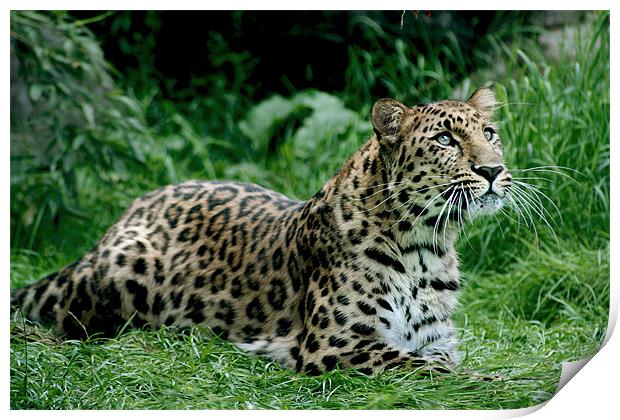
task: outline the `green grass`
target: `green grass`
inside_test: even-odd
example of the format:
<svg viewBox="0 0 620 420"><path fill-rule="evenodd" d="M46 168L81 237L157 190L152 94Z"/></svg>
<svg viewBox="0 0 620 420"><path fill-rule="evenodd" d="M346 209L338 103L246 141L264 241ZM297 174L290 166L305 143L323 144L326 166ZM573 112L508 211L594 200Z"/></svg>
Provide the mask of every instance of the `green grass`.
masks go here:
<svg viewBox="0 0 620 420"><path fill-rule="evenodd" d="M312 409L325 408L491 409L524 407L547 401L552 395L559 379L561 361L583 358L596 351L605 328L606 296L573 296L569 287L565 293L554 289L550 283L566 279L576 285L582 279L593 279L592 288L604 290L608 287L608 257L606 251L596 255L586 252L579 256L565 255L553 258L546 253L533 260L519 261L518 269L506 274L466 274L468 282L457 319L463 355L462 369L475 371L482 375L500 375L505 379L488 381L469 376L466 372L431 377L406 368L392 370L370 379L355 372L337 371L315 378L284 370L265 359L249 356L225 341L212 337L198 329L182 332L164 328L157 331L129 331L112 340L62 341L46 330L13 324L11 359L11 403L13 408L55 408L78 409L127 408L230 408ZM37 269L16 265L23 273L36 274Z"/></svg>
<svg viewBox="0 0 620 420"><path fill-rule="evenodd" d="M313 378L285 370L262 358L250 356L201 330L127 331L112 340L63 341L44 328L12 322L10 406L15 409L230 408L452 408L519 408L544 402L552 396L560 376L561 362L585 357L597 351L606 330L609 302L609 43L608 13L593 13L576 46L561 47L558 60L549 59L530 32L507 41L490 37L487 50L475 51L483 64L477 72L453 85L455 75L442 75L442 61L435 55L422 64L402 46L395 54L403 75L431 62L433 83L419 95L427 98L467 90L486 80L494 80L499 99L507 104L498 111L507 162L511 168L529 168L547 165L570 167L579 173L519 172L545 193L558 209L542 198L550 225L535 219L535 229L514 213L482 220L467 228L459 246L465 285L456 321L461 336L462 372L429 376L410 368L394 369L371 379L352 371L337 371ZM27 284L73 260L89 249L135 196L159 185L187 178L224 178L255 182L297 198L307 198L317 190L369 134L368 103L351 110L356 98L349 93L302 92L288 97L272 97L239 114L242 99L227 97L231 110L211 126L200 121L207 117L188 118L188 106L155 101L149 107L150 119L161 121L149 129L157 156L167 155L170 160L152 159L150 169L135 173L128 179L97 176L85 169L77 171L78 198L87 217L63 217L58 224L40 228L48 236L31 247L11 248L11 287ZM347 73L356 76L361 98L369 94L363 83L388 83L367 78L367 60L374 56L357 52ZM501 375L503 379L488 381L465 373L472 369L483 375ZM28 228L17 223L18 234L28 238Z"/></svg>
<svg viewBox="0 0 620 420"><path fill-rule="evenodd" d="M183 334L164 329L157 331L132 331L117 339L100 343L86 342L57 342L43 334L34 336L27 348L29 364L24 357L26 348L12 351L14 384L11 390L12 408L58 409L147 408L153 409L258 408L280 409L357 408L497 408L527 406L545 401L552 395L560 373L550 357L554 340L550 339L534 346L520 346L538 361L534 364L514 354L498 356L497 351L509 347L510 336L488 341L465 333L464 345L469 351L466 361L467 366L485 365L510 376L510 380L493 382L469 379L465 374L428 377L412 370L394 370L371 379L352 371L334 371L319 377L309 377L281 369L265 359L247 356L229 343L210 338L197 330ZM541 335L541 326L525 325L519 327L523 333Z"/></svg>

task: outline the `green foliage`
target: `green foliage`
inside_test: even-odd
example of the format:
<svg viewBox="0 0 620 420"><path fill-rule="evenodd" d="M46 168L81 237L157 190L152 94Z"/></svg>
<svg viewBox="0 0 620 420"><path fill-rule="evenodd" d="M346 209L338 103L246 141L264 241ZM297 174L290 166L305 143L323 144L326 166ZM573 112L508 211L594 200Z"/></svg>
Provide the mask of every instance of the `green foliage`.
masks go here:
<svg viewBox="0 0 620 420"><path fill-rule="evenodd" d="M471 93L477 86L471 87L471 81L463 76L487 65L494 65L496 57L488 53L492 40L508 40L523 32L530 35L533 29L523 25L527 15L516 12L504 13L499 11L487 27L483 28L479 18L475 16L459 16L446 12L433 12L432 18L414 17L412 13L408 12L401 16L402 21L381 19L378 15L362 13L352 15L350 26L358 29L364 42L354 43L349 49L349 64L347 68L347 86L344 93L346 103L360 107L362 111L369 112L373 102L377 99L373 92L385 92L384 96L395 98L409 105L434 101L440 98L450 98L456 92L460 95ZM370 48L361 48L359 44L368 44ZM489 37L480 37L481 32ZM475 80L479 83L486 80Z"/></svg>
<svg viewBox="0 0 620 420"><path fill-rule="evenodd" d="M481 311L491 313L505 312L518 319L526 319L536 321L548 326L558 323L580 321L589 322L593 331L600 339L605 332L609 305L609 249L592 250L582 246L575 248L564 242L563 251L557 252L549 247L518 258L510 266L510 270L504 273L498 273L490 267L484 272L475 274L467 289L467 294L464 298L476 312Z"/></svg>
<svg viewBox="0 0 620 420"><path fill-rule="evenodd" d="M260 178L250 176L245 178L242 173L248 171L249 165L264 165L272 175L265 175L268 179L268 186L300 198L307 198L319 190L322 185L344 160L362 144L362 140L370 130L370 123L351 110L346 108L340 99L323 92L305 91L286 99L278 95L261 102L251 109L245 119L239 123L240 131L252 141L252 151L251 162L245 162L238 166L233 166L225 174L251 181L260 182ZM260 170L249 171L264 178ZM322 149L327 153L315 153Z"/></svg>
<svg viewBox="0 0 620 420"><path fill-rule="evenodd" d="M495 87L499 100L505 104L498 112L507 163L513 170L515 180L535 185L540 192L535 194L544 206L547 223L540 221L533 227L524 227L525 220L514 213L509 215L512 219L490 223L483 221L467 231L469 244L463 242L466 258L476 264L468 266L475 270L485 266L501 267L514 260L515 255L522 255L538 248L541 243L553 244L559 241L555 248L556 252L571 242L596 249L605 248L609 240L609 206L610 164L609 38L608 15L599 13L592 18L575 40L576 45L559 45L559 56L571 60L571 64L546 59L535 39L519 38L509 45L503 42L494 41L495 57L505 64L503 75L494 78L504 83L496 82ZM486 249L498 242L513 244L490 253ZM522 171L528 168L541 168L531 171ZM558 170L550 166L565 168Z"/></svg>
<svg viewBox="0 0 620 420"><path fill-rule="evenodd" d="M88 30L78 22L70 20L65 13L11 12L12 101L15 105L11 110L11 151L12 241L14 245L32 248L41 238L40 228L68 213L80 217L86 217L79 204L79 195L87 186L83 176L90 174L108 183L128 181L136 171L144 172L150 163L166 158L156 147L145 116L146 103L124 95L116 88L99 45Z"/></svg>
<svg viewBox="0 0 620 420"><path fill-rule="evenodd" d="M116 339L59 342L57 338L45 331L14 326L11 354L11 409L336 409L340 408L357 409L472 409L522 407L545 402L552 394L560 372L550 355L556 343L555 332L548 332L549 338L543 341L511 343L511 337L479 338L464 332L463 345L467 352L465 363L478 369L480 374L494 374L498 372L508 376L510 380L487 381L464 373L429 376L413 369L391 370L371 379L356 371L338 370L316 377L301 375L278 367L275 363L262 358L249 356L230 343L212 337L197 329L191 329L182 333L172 329L163 328L157 331L131 331ZM529 324L519 324L516 332L526 335L545 334L541 327ZM511 345L514 353L504 354L497 351ZM485 331L497 333L496 328L490 323L484 326ZM470 326L477 334L481 324Z"/></svg>

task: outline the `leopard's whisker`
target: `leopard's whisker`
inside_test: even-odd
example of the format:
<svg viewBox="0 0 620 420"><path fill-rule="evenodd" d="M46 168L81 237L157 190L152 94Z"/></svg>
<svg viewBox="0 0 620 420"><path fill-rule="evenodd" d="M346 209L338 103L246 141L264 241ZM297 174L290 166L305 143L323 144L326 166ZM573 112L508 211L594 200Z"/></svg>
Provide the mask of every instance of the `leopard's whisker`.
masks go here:
<svg viewBox="0 0 620 420"><path fill-rule="evenodd" d="M496 221L503 238L505 238L505 235L500 221L495 212L493 215Z"/></svg>
<svg viewBox="0 0 620 420"><path fill-rule="evenodd" d="M465 239L469 246L473 249L473 247L471 243L468 238L467 231L464 227L464 224L462 211L463 201L468 199L466 197L466 193L463 189L463 193L462 193L459 198L458 209L458 222L460 226L460 231L463 232Z"/></svg>
<svg viewBox="0 0 620 420"><path fill-rule="evenodd" d="M522 223L510 216L508 212L505 209L501 208L500 207L500 212L501 212L509 219L518 225L522 225Z"/></svg>
<svg viewBox="0 0 620 420"><path fill-rule="evenodd" d="M414 191L417 193L419 193L427 191L433 188L450 185L454 184L451 182L446 182L448 183L439 184L426 187L423 187Z"/></svg>
<svg viewBox="0 0 620 420"><path fill-rule="evenodd" d="M527 189L522 189L518 184L513 186L515 190L520 191L527 197L528 197L530 201L536 208L540 213L544 214L544 220L547 221L547 217L552 220L554 220L553 216L549 212L545 207L542 202L538 196L534 194L534 192ZM522 187L526 187L525 183ZM557 210L559 215L559 208L558 210Z"/></svg>
<svg viewBox="0 0 620 420"><path fill-rule="evenodd" d="M418 196L411 198L395 209L398 209L402 207L402 206L409 205L409 206L403 217L390 227L391 230L393 228L408 217L413 207L410 205L414 203L422 196L418 195ZM433 198L433 202L439 195L440 197L443 192ZM447 184L443 184L446 185L451 184L449 183ZM426 206L423 210L423 212L426 208ZM443 185L439 185L437 186L441 186Z"/></svg>
<svg viewBox="0 0 620 420"><path fill-rule="evenodd" d="M437 229L438 227L444 211L446 207L449 203L451 198L454 193L454 191L453 190L448 200L444 203L436 220L433 229L432 240L435 253L437 250L437 241L436 243L437 235L436 237Z"/></svg>
<svg viewBox="0 0 620 420"><path fill-rule="evenodd" d="M533 198L529 196L527 192L519 188L518 189L518 185L514 185L515 188L513 190L517 195L522 193L522 198L529 198L524 201L539 217L547 226L550 230L555 238L557 243L558 239L557 236L553 228L545 216L543 211L534 204ZM545 207L540 207L543 209Z"/></svg>
<svg viewBox="0 0 620 420"><path fill-rule="evenodd" d="M419 195L413 198L413 201L410 197L408 200L394 208L393 206L391 209L393 211L397 210L405 206L406 206L414 203L418 201L418 199L423 198L421 197L423 196ZM429 189L443 186L451 184L449 183L447 184L443 184L427 188ZM410 207L407 211L408 214L411 210L411 208ZM403 220L405 219L400 219L398 223ZM414 191L416 192L420 191L418 190L419 191Z"/></svg>
<svg viewBox="0 0 620 420"><path fill-rule="evenodd" d="M431 199L412 223L412 227L416 224L419 219L424 213L424 212L436 199L440 197L444 194L448 192L453 187L451 186L445 191L441 192L435 196L432 200Z"/></svg>
<svg viewBox="0 0 620 420"><path fill-rule="evenodd" d="M517 215L517 219L512 218L508 212L504 209L500 207L500 211L507 217L518 225L521 226L524 224L520 221L522 217L527 225L527 221L524 217L521 210L512 195L510 191L506 192L506 197L508 200L508 204L509 208L513 210Z"/></svg>
<svg viewBox="0 0 620 420"><path fill-rule="evenodd" d="M516 185L513 185L511 191L513 196L522 204L521 208L529 211L529 214L532 215L531 211L535 212L536 208L531 196L527 194L524 190L520 188ZM530 219L533 220L533 218Z"/></svg>
<svg viewBox="0 0 620 420"><path fill-rule="evenodd" d="M394 187L398 186L402 186L404 184L409 183L409 181L400 181L402 182L394 183L395 184L389 183L382 184L375 186L371 186L363 188L365 189L376 188L376 187L388 185L388 187L383 188L363 198L351 198L351 200L356 201L363 201L371 197L384 191L389 190Z"/></svg>
<svg viewBox="0 0 620 420"><path fill-rule="evenodd" d="M392 208L392 212L393 211L397 210L405 206L409 206L405 212L405 216L398 220L396 224L400 223L401 221L405 220L411 210L411 205L421 198L421 196L415 196L408 199L403 203L401 203L398 207L394 208ZM391 226L394 227L395 225Z"/></svg>
<svg viewBox="0 0 620 420"><path fill-rule="evenodd" d="M527 102L500 102L502 103L497 103L493 106L493 110L498 110L504 107L511 105L533 105L533 103ZM498 125L498 123L495 123L495 125Z"/></svg>
<svg viewBox="0 0 620 420"><path fill-rule="evenodd" d="M362 214L367 213L379 207L391 199L395 197L402 191L410 187L407 185L405 186L400 188L392 193L386 198L374 206L370 208L359 211L354 211L355 214Z"/></svg>
<svg viewBox="0 0 620 420"><path fill-rule="evenodd" d="M549 178L541 177L512 177L513 180L544 180L553 183L555 183L555 181Z"/></svg>
<svg viewBox="0 0 620 420"><path fill-rule="evenodd" d="M405 220L409 215L412 209L412 206L410 205L405 212L405 215L394 224L391 227L390 225L390 229L392 229L401 222ZM415 196L413 200L411 199L406 202L406 204L411 204L415 203L419 197L415 198Z"/></svg>
<svg viewBox="0 0 620 420"><path fill-rule="evenodd" d="M530 168L523 168L511 169L510 171L514 173L526 173L530 172L537 173L550 173L565 177L570 179L574 182L580 185L581 183L567 173L555 169L560 169L572 172L581 176L586 177L583 173L572 168L560 166L546 165L548 166L542 166Z"/></svg>
<svg viewBox="0 0 620 420"><path fill-rule="evenodd" d="M534 231L536 243L537 245L539 242L539 238L536 226L534 222L532 214L530 209L525 203L524 199L514 192L516 191L514 188L510 190L511 192L511 196L515 201L515 203L519 203L517 207L522 213L527 227L531 226L532 230ZM528 218L524 217L527 215Z"/></svg>
<svg viewBox="0 0 620 420"><path fill-rule="evenodd" d="M542 165L544 166L540 166L528 168L522 168L510 169L511 172L523 172L534 171L543 169L548 170L559 169L571 171L580 175L584 175L584 174L577 170L573 168L563 166L551 165ZM564 174L562 172L558 171L555 173L562 174Z"/></svg>
<svg viewBox="0 0 620 420"><path fill-rule="evenodd" d="M466 203L467 217L469 217L471 221L470 209L470 203L467 194L464 194L464 196ZM470 195L473 201L473 192L470 186L466 186L467 190L468 190Z"/></svg>
<svg viewBox="0 0 620 420"><path fill-rule="evenodd" d="M524 206L518 196L515 193L513 188L507 192L507 196L509 199L509 204L512 209L517 213L518 220L523 219L524 223L528 228L530 225L531 217L530 215L530 219L527 218L529 210L530 209Z"/></svg>
<svg viewBox="0 0 620 420"><path fill-rule="evenodd" d="M540 189L533 185L526 183L518 181L515 181L515 183L522 186L527 188L534 193L539 195L546 199L554 208L558 214L560 221L561 224L563 224L563 220L562 215L559 209L553 200L547 196L544 192L540 191Z"/></svg>
<svg viewBox="0 0 620 420"><path fill-rule="evenodd" d="M456 192L456 188L450 196L446 204L447 204L446 209L446 216L444 217L443 232L443 245L445 248L445 232L449 219L448 219L453 197Z"/></svg>
<svg viewBox="0 0 620 420"><path fill-rule="evenodd" d="M405 203L401 203L398 207L394 208L391 209L393 210L397 210L404 206L417 202L420 197L422 196L418 195L417 198L412 201L409 198ZM441 187L442 186L450 185L453 183L448 183L444 184L441 184L429 187L425 187L415 191L413 192L417 193L422 192L423 189L425 191L424 192L433 188ZM408 208L408 212L412 211ZM399 222L403 220L405 219L400 219Z"/></svg>
<svg viewBox="0 0 620 420"><path fill-rule="evenodd" d="M448 210L446 214L446 218L443 229L443 236L444 246L445 248L446 240L446 229L449 222L450 224L450 219L453 207L456 202L457 198L460 196L461 192L462 191L457 188L455 188L452 194L449 199L450 204L448 208ZM454 199L453 197L454 194ZM458 228L458 223L457 226Z"/></svg>

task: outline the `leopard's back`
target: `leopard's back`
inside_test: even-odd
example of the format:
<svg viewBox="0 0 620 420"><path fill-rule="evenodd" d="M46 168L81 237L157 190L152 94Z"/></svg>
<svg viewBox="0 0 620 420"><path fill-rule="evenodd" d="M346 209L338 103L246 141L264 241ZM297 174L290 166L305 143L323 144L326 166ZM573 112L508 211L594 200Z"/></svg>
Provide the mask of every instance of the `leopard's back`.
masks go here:
<svg viewBox="0 0 620 420"><path fill-rule="evenodd" d="M60 331L75 337L98 333L113 334L130 319L132 325L157 327L164 325L183 327L194 325L206 326L216 333L255 350L279 354L278 343L283 342L288 349L301 328L300 316L294 304L304 292L296 254L292 246L298 218L303 205L280 194L251 184L191 181L155 190L137 199L88 254L76 263L49 277L42 283L16 292L15 299L20 301L28 318L40 321L55 321ZM292 365L288 355L282 355L282 362Z"/></svg>

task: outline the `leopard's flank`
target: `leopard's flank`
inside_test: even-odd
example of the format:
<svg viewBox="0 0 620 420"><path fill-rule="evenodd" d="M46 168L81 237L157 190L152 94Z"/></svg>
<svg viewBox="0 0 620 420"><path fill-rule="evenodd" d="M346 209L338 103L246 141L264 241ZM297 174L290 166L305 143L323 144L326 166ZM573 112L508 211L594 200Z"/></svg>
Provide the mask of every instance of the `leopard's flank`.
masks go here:
<svg viewBox="0 0 620 420"><path fill-rule="evenodd" d="M461 288L455 242L463 223L479 215L499 210L512 179L503 162L501 143L492 120L495 98L488 88L480 88L466 101L445 101L409 107L389 98L376 102L372 111L373 135L309 201L296 201L255 185L232 182L191 181L162 188L138 198L92 249L78 261L28 287L13 291L12 302L29 319L53 325L68 337L79 338L95 334L113 336L126 324L134 326L203 326L245 350L270 357L291 368L314 375L336 368L356 368L369 375L408 361L448 367L458 363L457 339L451 318Z"/></svg>

